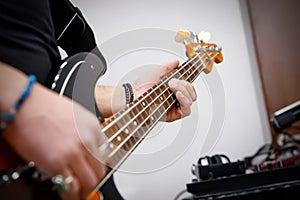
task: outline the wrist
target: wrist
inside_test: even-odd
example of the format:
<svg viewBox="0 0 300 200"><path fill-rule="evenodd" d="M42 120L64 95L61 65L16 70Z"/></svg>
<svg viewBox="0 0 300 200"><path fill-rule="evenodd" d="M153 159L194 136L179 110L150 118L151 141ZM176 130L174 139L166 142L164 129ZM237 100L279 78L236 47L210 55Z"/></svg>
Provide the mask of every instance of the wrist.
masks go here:
<svg viewBox="0 0 300 200"><path fill-rule="evenodd" d="M5 112L6 112L13 106L14 102L18 99L24 88L24 87L27 83L27 78L25 74L18 70L12 67L0 62L0 90L1 94L0 103L0 113Z"/></svg>
<svg viewBox="0 0 300 200"><path fill-rule="evenodd" d="M0 133L4 132L5 128L10 124L14 122L16 113L20 108L29 95L31 91L31 89L33 85L36 81L36 77L33 75L29 75L27 84L25 88L18 99L10 109L9 111L0 113Z"/></svg>
<svg viewBox="0 0 300 200"><path fill-rule="evenodd" d="M95 98L98 109L102 115L102 116L106 118L109 117L116 112L117 112L123 108L124 108L126 100L124 89L122 86L112 87L114 86L97 86L95 90Z"/></svg>

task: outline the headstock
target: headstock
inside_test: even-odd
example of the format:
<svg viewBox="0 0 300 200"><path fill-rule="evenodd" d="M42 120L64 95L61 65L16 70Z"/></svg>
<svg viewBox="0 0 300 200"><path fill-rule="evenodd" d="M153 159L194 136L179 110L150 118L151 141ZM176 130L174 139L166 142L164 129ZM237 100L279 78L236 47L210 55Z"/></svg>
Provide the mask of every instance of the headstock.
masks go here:
<svg viewBox="0 0 300 200"><path fill-rule="evenodd" d="M194 32L183 30L179 30L176 35L175 39L177 42L182 43L184 44L186 49L186 53L189 58L191 58L195 56L199 56L204 62L205 67L203 71L206 73L210 73L212 69L214 63L219 63L223 61L223 57L221 52L222 48L217 46L216 44L208 43L207 43L210 38L210 34L207 32L203 32L203 31L198 34Z"/></svg>

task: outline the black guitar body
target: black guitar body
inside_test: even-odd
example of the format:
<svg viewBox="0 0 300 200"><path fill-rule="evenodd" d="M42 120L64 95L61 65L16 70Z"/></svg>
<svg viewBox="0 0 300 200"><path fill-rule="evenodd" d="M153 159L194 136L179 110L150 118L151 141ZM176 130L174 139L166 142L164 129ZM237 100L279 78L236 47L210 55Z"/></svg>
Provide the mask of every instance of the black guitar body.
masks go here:
<svg viewBox="0 0 300 200"><path fill-rule="evenodd" d="M94 95L94 89L97 81L100 77L106 70L105 66L98 57L93 54L89 53L81 53L73 55L63 62L57 74L51 87L51 89L62 95L66 96L75 101L79 103L92 112L96 114L97 109L95 104Z"/></svg>
<svg viewBox="0 0 300 200"><path fill-rule="evenodd" d="M98 57L91 53L79 53L69 58L62 64L60 69L55 79L51 89L57 92L61 95L67 96L75 101L79 103L89 110L97 116L100 122L102 122L102 118L96 106L94 96L94 89L98 79L103 75L106 70L106 64L101 61ZM104 197L104 199L115 200L121 200L123 199L118 191L116 187L112 175L111 177L100 189L100 190Z"/></svg>

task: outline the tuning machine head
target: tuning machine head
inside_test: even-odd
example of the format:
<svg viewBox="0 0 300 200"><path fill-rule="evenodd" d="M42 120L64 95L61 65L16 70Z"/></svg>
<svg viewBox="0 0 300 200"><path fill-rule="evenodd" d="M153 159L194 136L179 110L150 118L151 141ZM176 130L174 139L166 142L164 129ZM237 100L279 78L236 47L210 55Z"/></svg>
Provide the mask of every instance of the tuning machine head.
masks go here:
<svg viewBox="0 0 300 200"><path fill-rule="evenodd" d="M198 35L197 33L185 30L179 30L175 38L176 41L184 44L185 45L186 53L187 57L191 58L196 57L200 57L200 59L204 59L207 61L206 65L203 69L205 73L209 73L212 69L213 63L219 63L223 61L223 57L221 52L222 48L212 43L208 43L208 39L209 40L211 36L209 32L201 31Z"/></svg>
<svg viewBox="0 0 300 200"><path fill-rule="evenodd" d="M175 41L181 43L185 43L189 38L190 40L191 34L191 32L186 30L181 29L181 30L178 31L176 37L175 36Z"/></svg>
<svg viewBox="0 0 300 200"><path fill-rule="evenodd" d="M176 36L175 39L177 42L186 44L195 42L198 43L204 42L206 43L210 40L211 36L209 32L201 31L198 35L197 33L182 29L178 31Z"/></svg>
<svg viewBox="0 0 300 200"><path fill-rule="evenodd" d="M210 33L205 31L202 31L197 35L199 42L203 42L207 43L210 39L211 38L211 34Z"/></svg>

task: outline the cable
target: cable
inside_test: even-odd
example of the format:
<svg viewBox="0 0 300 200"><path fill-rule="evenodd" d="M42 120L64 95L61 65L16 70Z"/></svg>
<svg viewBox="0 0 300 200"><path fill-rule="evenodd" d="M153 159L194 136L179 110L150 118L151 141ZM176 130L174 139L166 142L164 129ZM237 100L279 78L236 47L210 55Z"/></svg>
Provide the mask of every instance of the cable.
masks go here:
<svg viewBox="0 0 300 200"><path fill-rule="evenodd" d="M183 194L187 192L187 190L185 189L181 191L175 196L174 200L179 200L179 199Z"/></svg>

